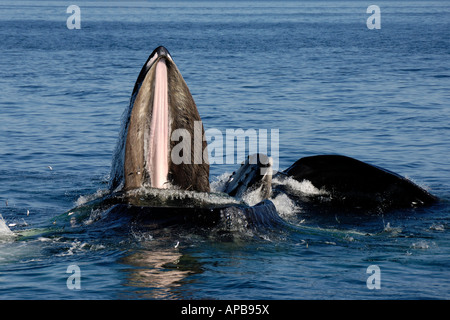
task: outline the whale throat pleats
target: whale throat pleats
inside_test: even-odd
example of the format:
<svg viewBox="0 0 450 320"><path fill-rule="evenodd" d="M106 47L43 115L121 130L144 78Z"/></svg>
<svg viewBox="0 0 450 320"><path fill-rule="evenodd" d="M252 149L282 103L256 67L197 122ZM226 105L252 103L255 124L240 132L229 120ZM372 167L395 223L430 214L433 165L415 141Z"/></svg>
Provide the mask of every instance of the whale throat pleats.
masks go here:
<svg viewBox="0 0 450 320"><path fill-rule="evenodd" d="M168 88L167 69L164 58L157 62L155 73L154 88L153 104L150 128L150 132L148 142L149 144L147 149L146 162L147 167L150 177L150 186L156 188L163 188L167 187L168 168L169 158L169 117L168 94Z"/></svg>

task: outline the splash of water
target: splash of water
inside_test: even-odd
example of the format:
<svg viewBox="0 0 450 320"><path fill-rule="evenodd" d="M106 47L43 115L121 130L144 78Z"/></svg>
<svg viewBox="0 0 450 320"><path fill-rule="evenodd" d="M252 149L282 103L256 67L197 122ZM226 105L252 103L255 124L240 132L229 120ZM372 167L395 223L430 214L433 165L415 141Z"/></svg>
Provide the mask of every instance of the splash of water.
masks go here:
<svg viewBox="0 0 450 320"><path fill-rule="evenodd" d="M220 205L223 204L240 204L241 202L223 193L215 192L208 193L204 192L191 191L174 189L164 189L148 188L142 187L137 189L131 190L127 192L127 195L137 197L153 197L163 201L184 200L188 200L192 199L199 203L204 204Z"/></svg>
<svg viewBox="0 0 450 320"><path fill-rule="evenodd" d="M82 195L76 200L75 205L77 206L81 206L89 202L100 198L104 196L109 193L109 190L103 189L98 189L94 194L88 195Z"/></svg>
<svg viewBox="0 0 450 320"><path fill-rule="evenodd" d="M0 215L0 241L7 241L14 237L15 235L9 228L6 223L1 214Z"/></svg>
<svg viewBox="0 0 450 320"><path fill-rule="evenodd" d="M295 217L301 210L300 206L295 205L297 204L285 194L280 194L275 197L270 199L272 201L275 206L278 213L283 219L287 219Z"/></svg>
<svg viewBox="0 0 450 320"><path fill-rule="evenodd" d="M315 195L313 196L322 195L328 195L329 193L325 190L316 188L310 181L304 180L300 182L291 177L277 176L272 179L273 185L281 185L285 186L287 190L296 193L301 193L305 195Z"/></svg>

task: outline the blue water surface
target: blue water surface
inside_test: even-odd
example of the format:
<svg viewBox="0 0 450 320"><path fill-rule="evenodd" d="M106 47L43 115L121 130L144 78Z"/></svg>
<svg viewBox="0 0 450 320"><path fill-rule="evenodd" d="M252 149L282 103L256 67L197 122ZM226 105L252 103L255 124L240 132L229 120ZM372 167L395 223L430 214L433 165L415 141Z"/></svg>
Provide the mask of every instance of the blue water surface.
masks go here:
<svg viewBox="0 0 450 320"><path fill-rule="evenodd" d="M0 6L0 208L4 228L0 228L0 299L449 299L450 233L450 3L446 1L376 1L381 10L381 29L369 30L366 25L368 1L196 1L101 2L76 1L81 10L81 29L69 30L65 24L70 15L67 1L1 1ZM293 227L237 234L225 239L174 228L157 229L146 232L109 233L91 223L50 236L44 233L22 240L8 233L50 226L54 218L103 192L107 187L113 151L118 137L122 112L127 106L137 75L150 53L159 45L167 47L186 81L197 104L205 129L279 130L278 168L284 169L301 157L318 154L342 154L386 168L407 177L442 199L436 206L344 220L334 216L320 222L302 215L302 208L293 208L287 198L275 199L281 215ZM238 162L211 165L211 181L238 167ZM372 265L380 267L380 289L369 289L367 268ZM67 285L71 264L81 269L81 290Z"/></svg>

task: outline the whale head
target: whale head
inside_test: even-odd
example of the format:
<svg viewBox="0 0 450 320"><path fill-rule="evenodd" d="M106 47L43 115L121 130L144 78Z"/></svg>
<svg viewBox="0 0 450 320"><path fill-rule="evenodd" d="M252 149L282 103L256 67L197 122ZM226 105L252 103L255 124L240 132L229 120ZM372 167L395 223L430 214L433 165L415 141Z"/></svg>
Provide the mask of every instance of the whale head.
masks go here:
<svg viewBox="0 0 450 320"><path fill-rule="evenodd" d="M204 192L209 192L209 166L206 149L207 145L203 138L204 130L197 107L186 83L167 49L161 46L155 49L144 64L135 83L129 106L125 112L118 144L113 159L111 174L110 188L114 190L121 188L128 190L142 187L161 188L176 188ZM200 144L202 152L202 158L194 160L194 152ZM172 139L172 134L181 130L185 133L182 138ZM176 146L177 152L173 152Z"/></svg>

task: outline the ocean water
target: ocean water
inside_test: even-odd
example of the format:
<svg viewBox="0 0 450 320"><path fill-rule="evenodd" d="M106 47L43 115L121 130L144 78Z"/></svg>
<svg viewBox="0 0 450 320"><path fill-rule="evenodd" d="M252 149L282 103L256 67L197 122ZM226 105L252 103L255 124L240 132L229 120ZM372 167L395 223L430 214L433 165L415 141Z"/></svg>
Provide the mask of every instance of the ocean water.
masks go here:
<svg viewBox="0 0 450 320"><path fill-rule="evenodd" d="M283 1L113 2L77 1L81 14L81 29L67 29L67 1L0 1L0 239L0 299L450 299L450 235L450 3L446 1ZM279 130L277 166L282 170L301 157L319 154L342 154L375 164L407 177L439 197L441 202L431 207L362 216L331 216L315 218L304 214L301 205L282 195L272 199L287 227L259 230L236 229L229 237L221 238L208 233L176 227L156 228L146 231L103 223L94 210L83 223L49 235L45 231L59 215L106 193L113 151L118 137L122 112L126 109L137 75L152 50L161 44L167 47L191 90L206 129L224 131L231 129ZM240 165L236 162L211 165L211 180L217 184ZM366 8L374 3L381 8L381 29L368 30ZM379 273L371 274L371 266L378 266ZM370 289L375 282L381 287Z"/></svg>

